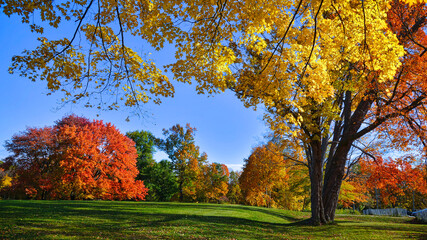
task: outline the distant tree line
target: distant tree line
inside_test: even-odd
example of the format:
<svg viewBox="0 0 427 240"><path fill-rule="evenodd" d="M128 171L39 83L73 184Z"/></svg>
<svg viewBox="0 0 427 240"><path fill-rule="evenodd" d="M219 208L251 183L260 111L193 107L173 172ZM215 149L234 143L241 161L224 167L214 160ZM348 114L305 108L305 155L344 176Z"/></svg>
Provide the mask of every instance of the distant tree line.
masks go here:
<svg viewBox="0 0 427 240"><path fill-rule="evenodd" d="M298 210L310 209L310 181L307 165L302 149L291 140L273 138L265 143L253 148L245 163L242 171L230 171L225 164L208 162L208 156L195 144L195 135L196 129L188 124L184 126L177 124L168 129L163 129L163 138L158 138L148 131L135 131L122 134L111 124L71 115L57 121L52 127L30 128L13 136L4 146L12 154L0 163L0 196L4 199L90 199L168 201L224 203L242 204ZM410 155L397 159L384 159L378 153L376 159L362 158L347 167L347 173L343 182L338 204L342 208L376 208L399 207L418 209L427 207L427 170L425 164L420 164ZM153 156L156 150L164 151L169 158L156 162Z"/></svg>

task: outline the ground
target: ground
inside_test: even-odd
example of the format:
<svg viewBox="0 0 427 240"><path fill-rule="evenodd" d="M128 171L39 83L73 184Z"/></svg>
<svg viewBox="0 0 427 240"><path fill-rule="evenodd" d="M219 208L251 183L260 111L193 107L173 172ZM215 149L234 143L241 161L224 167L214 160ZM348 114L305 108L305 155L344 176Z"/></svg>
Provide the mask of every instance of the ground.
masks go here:
<svg viewBox="0 0 427 240"><path fill-rule="evenodd" d="M213 204L177 203L132 202L86 201L32 201L0 200L0 239L412 239L427 239L427 225L413 223L413 219L405 217L386 217L351 215L337 215L337 220L335 224L317 227L306 225L304 220L310 217L310 212L301 212L236 205Z"/></svg>

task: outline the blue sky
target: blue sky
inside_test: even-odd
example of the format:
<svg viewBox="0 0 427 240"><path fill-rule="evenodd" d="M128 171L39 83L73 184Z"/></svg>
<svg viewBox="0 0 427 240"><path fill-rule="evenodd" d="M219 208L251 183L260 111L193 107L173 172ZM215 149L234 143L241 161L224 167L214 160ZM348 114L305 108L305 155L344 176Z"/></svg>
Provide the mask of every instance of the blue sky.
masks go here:
<svg viewBox="0 0 427 240"><path fill-rule="evenodd" d="M58 109L58 103L61 95L55 94L47 96L46 82L32 82L15 74L9 74L8 69L13 55L17 55L25 49L33 49L36 45L36 36L29 31L29 27L20 23L18 17L9 18L0 13L0 45L3 46L0 55L0 88L2 92L0 96L0 159L9 155L3 146L5 141L11 138L13 134L23 131L27 127L40 127L53 125L54 121L72 113L92 119L100 119L114 124L122 133L135 130L148 130L158 137L162 136L162 129L170 127L177 123L182 124L188 123L197 128L196 137L196 144L200 146L200 149L208 154L208 161L213 162L226 163L232 170L239 170L243 163L243 159L248 157L252 147L260 143L263 135L267 129L262 120L262 113L245 108L241 102L229 91L215 96L197 95L193 85L175 83L175 97L164 99L162 105L149 104L143 107L147 113L144 118L133 117L129 123L124 120L130 114L126 110L103 112L70 104ZM152 56L156 61L163 63L172 58L174 53L169 51L160 53L153 52ZM154 156L159 160L166 158L166 154L158 153ZM66 33L68 37L73 33L61 30L60 34Z"/></svg>

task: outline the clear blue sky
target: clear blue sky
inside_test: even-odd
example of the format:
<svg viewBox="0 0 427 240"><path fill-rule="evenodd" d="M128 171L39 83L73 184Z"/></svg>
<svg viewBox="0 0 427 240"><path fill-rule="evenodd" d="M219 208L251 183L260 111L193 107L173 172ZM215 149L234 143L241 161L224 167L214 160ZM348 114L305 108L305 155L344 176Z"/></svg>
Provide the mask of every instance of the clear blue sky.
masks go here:
<svg viewBox="0 0 427 240"><path fill-rule="evenodd" d="M205 95L197 95L192 85L174 84L176 92L174 98L164 99L162 105L149 104L144 107L148 115L144 118L131 118L130 123L124 120L129 113L122 111L100 112L94 109L87 109L77 105L68 105L58 110L58 103L61 95L55 94L47 96L46 82L34 82L16 75L9 75L8 70L13 55L17 55L25 49L33 49L36 45L36 36L29 31L29 27L20 23L18 17L8 18L1 12L0 17L0 44L2 48L0 55L0 88L2 92L0 96L0 160L9 154L4 147L4 142L12 137L12 135L24 130L28 127L40 127L53 125L54 121L72 113L92 119L100 119L114 124L122 133L135 130L148 130L158 137L162 136L162 129L170 127L177 123L182 124L188 123L197 128L196 137L196 144L200 146L200 149L208 154L208 161L213 162L226 163L232 170L239 170L243 163L243 159L248 157L252 147L262 141L262 135L267 131L262 119L262 113L244 108L242 103L230 92L209 97ZM162 63L173 57L173 52L169 51L170 55L164 52L160 53L153 52L153 58ZM166 158L165 154L158 153L154 156L159 160ZM72 33L62 29L60 33L69 37Z"/></svg>

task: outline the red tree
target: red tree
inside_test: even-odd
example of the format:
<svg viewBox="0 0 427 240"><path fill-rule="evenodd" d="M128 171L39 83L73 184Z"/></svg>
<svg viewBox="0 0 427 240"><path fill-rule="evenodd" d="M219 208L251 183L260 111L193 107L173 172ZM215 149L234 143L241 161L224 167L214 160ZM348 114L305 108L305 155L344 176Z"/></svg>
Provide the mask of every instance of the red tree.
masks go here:
<svg viewBox="0 0 427 240"><path fill-rule="evenodd" d="M378 156L375 161L360 161L362 175L366 175L366 186L370 192L381 200L383 207L389 206L393 207L397 206L408 207L412 205L413 194L427 196L427 183L424 177L423 166L414 164L415 162L412 157L408 156L409 157L400 158L395 160L391 159L385 160Z"/></svg>
<svg viewBox="0 0 427 240"><path fill-rule="evenodd" d="M121 133L110 123L105 124L101 121L91 121L87 119L71 115L57 122L54 127L36 128L29 128L24 132L15 136L6 144L6 148L14 154L7 159L16 169L17 176L11 188L14 194L21 194L26 193L29 197L39 199L97 199L120 200L130 199L143 200L147 192L143 182L135 179L138 173L136 166L136 150L134 146L134 142Z"/></svg>

